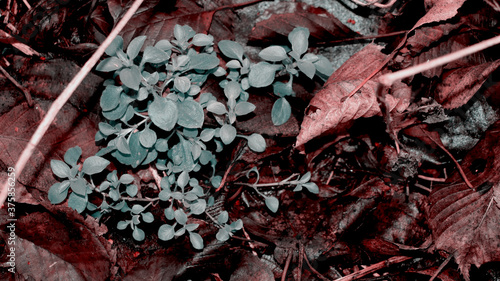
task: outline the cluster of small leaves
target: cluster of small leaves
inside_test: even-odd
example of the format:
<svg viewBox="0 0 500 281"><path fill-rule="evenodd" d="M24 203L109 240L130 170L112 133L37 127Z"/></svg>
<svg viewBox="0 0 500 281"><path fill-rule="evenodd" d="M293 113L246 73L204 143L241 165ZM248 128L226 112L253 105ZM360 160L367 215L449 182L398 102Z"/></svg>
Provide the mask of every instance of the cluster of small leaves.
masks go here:
<svg viewBox="0 0 500 281"><path fill-rule="evenodd" d="M97 218L112 210L119 210L130 215L130 219L120 220L116 228L123 230L130 226L133 238L140 241L145 239L145 232L138 227L141 222L152 223L155 219L151 212L146 211L154 202L164 201L167 206L164 213L167 223L160 226L157 236L162 240L170 240L188 233L193 247L197 249L203 249L203 239L195 231L200 224L190 223L190 217L204 214L208 204L206 200L211 188L218 188L222 178L216 174L217 154L238 137L246 140L250 149L256 152L263 152L266 147L265 139L259 134L239 135L234 125L238 117L250 114L255 110L255 105L249 102L249 94L247 90L251 87L264 87L272 84L277 70L286 69L290 75L290 81L286 85L280 82L273 83L275 90L281 97L294 94L284 90L298 72L296 67L310 78L316 73L325 74L324 57L306 54L308 29L295 29L291 34L292 49L286 54L285 47L275 46L263 50L260 57L273 62L281 61L281 65L264 62L253 64L244 56L243 47L237 42L226 40L219 42L218 47L224 56L230 59L226 64L227 70L220 66L220 60L214 52L214 43L211 35L197 33L189 26L175 25L173 40L160 40L153 46L144 46L145 36L135 37L124 51L123 40L119 35L106 50L107 57L97 67L97 71L113 72L113 79L106 80L100 103L105 122L101 122L95 138L96 142L106 145L96 155L88 158L80 166L81 149L77 147L71 148L64 157L65 162L52 159L51 166L54 174L65 181L54 184L49 191L49 200L56 205L66 199L71 188L67 205L81 213L85 211ZM92 176L103 171L111 163L102 157L114 157L121 164L136 168L154 167L162 175L157 198L142 198L132 175L122 174L119 178L117 171L110 172L100 184L96 185ZM227 211L218 217L217 223L220 229L216 237L223 242L234 232L242 228L241 220L228 224ZM221 78L220 85L225 95L225 101L220 101L211 93L202 93L201 88L210 75ZM275 197L265 197L266 204L274 213L280 204ZM100 206L95 205L88 200L93 191L101 195ZM217 126L205 126L205 117L212 117L216 120ZM285 122L283 117L276 119L273 106L273 120L277 124ZM310 189L310 183L304 181L299 185Z"/></svg>
<svg viewBox="0 0 500 281"><path fill-rule="evenodd" d="M307 172L301 176L298 174L294 174L287 178L279 182L271 183L265 183L259 184L260 176L258 169L254 167L248 171L246 175L248 179L251 173L256 173L256 181L252 184L244 184L253 188L257 194L264 198L266 206L269 210L275 213L279 207L279 201L276 197L265 194L258 189L260 187L285 186L283 185L291 186L295 186L293 190L295 192L301 191L305 187L310 193L317 194L319 193L319 188L315 183L310 181L311 177L311 173ZM297 178L294 181L293 178Z"/></svg>
<svg viewBox="0 0 500 281"><path fill-rule="evenodd" d="M251 66L248 77L250 86L258 88L268 86L272 84L275 95L281 97L274 103L271 114L274 125L282 125L291 117L291 107L285 96L295 96L292 86L294 76L298 76L301 71L308 79L313 79L315 75L325 80L332 74L334 70L330 61L325 56L307 53L308 47L309 30L302 27L297 27L287 36L292 48L288 46L271 46L262 50L259 55L266 62L260 62ZM289 74L289 81L285 83L278 81L274 82L275 78L275 73L283 70Z"/></svg>

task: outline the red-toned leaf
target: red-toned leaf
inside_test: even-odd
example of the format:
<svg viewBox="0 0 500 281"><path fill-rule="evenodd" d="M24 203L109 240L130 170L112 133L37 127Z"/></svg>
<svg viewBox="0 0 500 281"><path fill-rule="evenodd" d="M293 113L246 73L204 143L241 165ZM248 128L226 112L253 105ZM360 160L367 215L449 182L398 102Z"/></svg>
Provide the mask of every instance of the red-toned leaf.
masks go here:
<svg viewBox="0 0 500 281"><path fill-rule="evenodd" d="M445 109L453 109L462 106L470 100L483 84L491 73L498 68L500 64L500 60L496 60L496 61L473 66L470 67L460 68L445 73L445 77L442 82L438 86L435 93L435 98Z"/></svg>
<svg viewBox="0 0 500 281"><path fill-rule="evenodd" d="M252 31L249 41L254 41L263 44L270 42L276 44L276 41L285 40L290 32L296 27L304 27L310 30L310 42L322 42L355 37L359 35L343 24L335 17L327 11L321 8L317 8L303 3L288 3L282 2L266 11L272 15L269 19L258 22ZM286 13L281 12L286 10Z"/></svg>
<svg viewBox="0 0 500 281"><path fill-rule="evenodd" d="M324 88L317 93L310 102L308 110L301 125L301 129L295 145L300 149L307 142L327 132L334 132L339 125L345 124L361 117L370 117L380 113L380 108L378 104L376 93L378 83L372 80L367 82L360 90L360 92L347 99L342 101L353 89L363 81L367 73L372 73L380 64L385 59L385 55L380 52L381 48L374 44L370 44L352 57L345 63L334 73L330 77L326 83ZM400 101L396 97L386 94L386 100L390 110L394 109ZM399 105L398 110L403 109Z"/></svg>
<svg viewBox="0 0 500 281"><path fill-rule="evenodd" d="M154 0L155 1L147 1L146 5L140 8L119 35L123 37L125 47L134 38L141 35L148 35L144 46L153 45L158 41L162 39L172 39L174 27L177 24L190 26L198 33L211 33L218 41L223 37L224 39L233 38L231 32L224 27L222 23L214 21L214 27L212 24L215 11L217 7L222 6L218 0L217 3L208 2L203 8L194 1L184 0L175 1L175 6L170 2ZM116 1L109 1L110 14L115 15L117 21L121 18L131 5L133 1ZM221 13L226 17L231 13ZM212 27L215 32L208 32ZM219 33L226 33L222 36Z"/></svg>
<svg viewBox="0 0 500 281"><path fill-rule="evenodd" d="M500 210L494 201L499 199L495 197L500 193L500 176L498 172L500 168L500 122L496 122L488 131L485 137L466 157L461 164L476 190L469 189L457 173L448 180L446 185L436 189L431 193L428 213L430 225L435 241L436 249L445 251L454 257L465 278L469 281L469 271L472 263L478 267L485 263L500 259ZM483 171L472 169L475 160L485 161L486 165Z"/></svg>
<svg viewBox="0 0 500 281"><path fill-rule="evenodd" d="M75 213L65 214L64 218L57 218L47 212L43 213L38 212L29 214L18 219L15 231L17 236L16 243L16 270L27 279L40 280L107 280L110 276L112 255L105 239L98 236L74 217ZM0 232L3 238L6 239L4 232Z"/></svg>
<svg viewBox="0 0 500 281"><path fill-rule="evenodd" d="M96 153L98 149L95 144L94 138L97 126L97 121L93 115L89 115L94 119L82 115L77 109L70 105L65 105L59 113L54 122L42 139L40 143L35 149L33 154L22 173L16 176L20 183L36 188L46 193L52 184L56 182L50 167L50 160L55 159L62 160L66 150L77 145L81 147L83 152L83 159ZM29 108L25 103L12 108L11 111L0 116L0 127L3 128L0 134L0 157L5 165L13 167L44 116L48 110L50 103L46 101L41 101L32 108ZM22 185L17 185L15 188L24 193ZM24 198L19 196L18 202L23 202Z"/></svg>
<svg viewBox="0 0 500 281"><path fill-rule="evenodd" d="M463 4L466 0L428 0L424 2L428 9L427 13L418 21L412 29L415 29L425 24L436 22L444 21L452 18L456 15L458 10Z"/></svg>

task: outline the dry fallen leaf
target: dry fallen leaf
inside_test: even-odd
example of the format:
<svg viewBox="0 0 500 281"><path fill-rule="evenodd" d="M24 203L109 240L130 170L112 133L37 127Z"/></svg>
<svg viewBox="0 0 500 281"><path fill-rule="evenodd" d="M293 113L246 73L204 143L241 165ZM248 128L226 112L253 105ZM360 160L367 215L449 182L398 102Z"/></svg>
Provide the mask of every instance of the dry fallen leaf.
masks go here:
<svg viewBox="0 0 500 281"><path fill-rule="evenodd" d="M309 141L328 132L334 132L341 125L362 117L370 117L381 113L376 94L378 83L372 80L367 82L360 90L360 92L342 102L344 97L349 95L352 90L363 81L365 77L376 69L386 57L381 51L382 47L373 44L369 44L343 64L338 70L333 73L325 84L324 88L317 93L312 99L307 110L301 125L301 129L296 142L296 146L299 150L303 150L303 145ZM403 109L399 99L387 94L386 101L390 110L397 106L397 111L402 111ZM408 105L407 101L402 103L403 107ZM400 99L409 99L406 96ZM403 92L398 91L398 96ZM406 95L411 92L406 91Z"/></svg>
<svg viewBox="0 0 500 281"><path fill-rule="evenodd" d="M430 227L434 237L436 249L445 251L454 257L465 278L469 280L469 272L472 264L478 267L490 261L496 261L500 259L500 207L493 203L500 191L500 176L498 172L500 168L500 148L499 144L500 122L496 122L488 131L485 137L467 156L462 162L462 166L476 190L469 189L458 174L448 180L446 184L433 190L430 196L428 212ZM483 171L473 168L476 161L487 161Z"/></svg>

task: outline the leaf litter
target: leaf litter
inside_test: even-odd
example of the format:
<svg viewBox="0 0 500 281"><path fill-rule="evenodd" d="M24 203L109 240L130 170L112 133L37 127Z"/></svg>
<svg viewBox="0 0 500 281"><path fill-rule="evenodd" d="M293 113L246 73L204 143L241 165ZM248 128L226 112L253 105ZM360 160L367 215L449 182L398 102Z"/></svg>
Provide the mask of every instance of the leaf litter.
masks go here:
<svg viewBox="0 0 500 281"><path fill-rule="evenodd" d="M492 91L500 61L494 52L488 51L406 79L378 92L378 77L462 48L495 35L489 29L499 27L481 17L489 18L492 8L486 3L472 3L464 1L418 1L425 11L403 38L384 47L380 39L369 44L350 58L320 87L316 84L300 89L294 104L308 103L305 112L294 110L292 122L281 133L270 122L246 120L238 130L263 132L273 140L271 149L258 156L246 149L227 156L228 161L236 159L226 180L230 182L242 181L249 164L259 166L261 182L273 182L299 170L311 172L320 189L319 196L297 196L286 190L275 192L281 201L277 214L266 213L263 203L250 192L233 190L228 194L232 218L242 217L250 243L243 239L219 245L214 238L214 228L200 234L212 240L203 251L195 253L185 241L161 243L153 236L137 246L124 234L90 218L84 219L65 205L54 207L47 200L47 190L54 181L48 159L61 159L67 148L79 145L87 156L95 153L94 138L98 112L83 91L67 104L38 148L30 166L20 178L16 188L19 214L18 245L23 251L19 256L16 276L19 280L55 278L78 280L146 280L150 278L169 280L204 276L216 280L272 280L286 276L287 280L319 280L369 276L360 267L372 264L380 274L401 280L413 280L411 276L430 278L433 274L442 280L475 280L484 265L500 262L499 210L500 206L498 131L496 93ZM58 60L51 60L47 71L43 62L9 69L18 74L23 85L35 95L36 106L32 108L19 101L0 116L2 153L0 163L4 171L12 165L60 89L54 85L68 83L49 67L78 68L78 58L64 57ZM217 7L236 5L230 1L216 1L199 5L191 1L177 1L174 9L157 1L147 1L122 34L127 41L139 35L148 35L148 40L166 39L177 22L190 25L198 32L209 33L220 39L232 39L232 30L245 30L238 27L238 9L216 14ZM300 13L271 14L269 20L252 23L251 42L274 42L297 26L308 26L316 43L355 38L356 34L325 10L297 3L278 2L284 11L293 6ZM131 1L109 1L98 6L90 18L92 34L80 34L78 40L68 37L68 16L85 17L83 12L70 4L47 23L33 17L33 10L16 23L16 18L10 18L19 28L27 22L43 23L43 28L31 42L31 47L44 40L62 47L74 46L76 41L101 42L111 26L116 23ZM472 189L467 186L449 156L439 145L448 146L450 138L473 139L465 148L447 147L473 185ZM477 129L452 130L464 125L471 108L479 108L474 111L479 123L466 125ZM95 91L102 79L95 77L83 84L87 93ZM258 93L257 107L269 108L268 95ZM410 11L396 4L390 11L403 17ZM379 261L399 260L399 267L379 265ZM425 259L428 264L402 258L406 255ZM449 256L454 261L442 270L438 267ZM54 1L42 1L41 7L55 7ZM448 140L437 144L426 135ZM357 93L345 99L358 85L363 85ZM259 12L255 3L245 8L255 12ZM462 34L482 30L481 36ZM8 239L5 232L0 232L4 245ZM2 225L6 225L5 213L2 209ZM416 125L424 134L411 131ZM401 151L396 153L395 142L399 142ZM1 277L10 278L4 267ZM12 100L2 97L2 102L12 104ZM491 112L480 120L480 112ZM476 98L484 92L488 99ZM8 53L7 60L18 60Z"/></svg>

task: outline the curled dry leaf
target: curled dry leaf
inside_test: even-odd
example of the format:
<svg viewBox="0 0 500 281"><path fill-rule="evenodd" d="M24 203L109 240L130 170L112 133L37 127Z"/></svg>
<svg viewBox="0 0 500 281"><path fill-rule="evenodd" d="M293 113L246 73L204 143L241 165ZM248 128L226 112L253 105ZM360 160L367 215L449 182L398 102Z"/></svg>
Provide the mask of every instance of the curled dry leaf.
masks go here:
<svg viewBox="0 0 500 281"><path fill-rule="evenodd" d="M483 84L491 73L498 68L500 64L500 60L496 60L496 61L459 69L449 71L443 80L436 89L435 98L444 108L449 109L457 108L465 104L470 100Z"/></svg>
<svg viewBox="0 0 500 281"><path fill-rule="evenodd" d="M483 264L500 259L500 207L495 204L500 188L500 176L498 172L500 168L500 137L500 122L496 122L488 131L485 137L466 157L462 162L462 166L476 190L469 189L457 174L452 177L442 186L435 189L430 195L428 213L430 225L434 238L436 249L445 251L454 257L464 277L468 280L471 263L479 267ZM483 171L472 169L474 162L482 159L486 164Z"/></svg>
<svg viewBox="0 0 500 281"><path fill-rule="evenodd" d="M300 132L297 138L296 146L299 150L303 150L303 145L309 141L327 132L335 132L339 125L347 123L361 117L370 117L381 113L377 98L377 92L378 83L372 80L368 81L360 90L360 92L342 102L344 97L349 95L352 90L363 81L366 76L376 70L386 57L380 50L383 48L374 44L370 44L354 55L335 72L330 77L326 83L324 88L317 93L311 101L301 126ZM402 85L399 84L394 96L386 94L385 99L390 110L396 107L398 111L403 111L408 104L410 91L402 90ZM406 100L400 103L401 98Z"/></svg>

